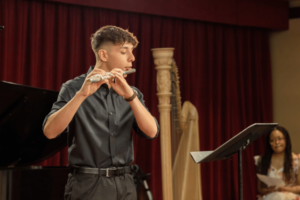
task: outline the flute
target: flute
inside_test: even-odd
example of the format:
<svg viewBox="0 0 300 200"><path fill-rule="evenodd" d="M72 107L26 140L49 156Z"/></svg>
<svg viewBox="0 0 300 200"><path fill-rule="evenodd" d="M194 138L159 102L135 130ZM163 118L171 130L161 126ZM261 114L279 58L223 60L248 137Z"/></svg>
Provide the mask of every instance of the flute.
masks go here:
<svg viewBox="0 0 300 200"><path fill-rule="evenodd" d="M98 74L90 77L87 81L87 83L90 83L88 84L97 82L107 79L112 78L114 77L112 73L108 72L106 74L102 75ZM125 71L123 72L123 76L129 74L136 72L136 69L132 69L128 71Z"/></svg>

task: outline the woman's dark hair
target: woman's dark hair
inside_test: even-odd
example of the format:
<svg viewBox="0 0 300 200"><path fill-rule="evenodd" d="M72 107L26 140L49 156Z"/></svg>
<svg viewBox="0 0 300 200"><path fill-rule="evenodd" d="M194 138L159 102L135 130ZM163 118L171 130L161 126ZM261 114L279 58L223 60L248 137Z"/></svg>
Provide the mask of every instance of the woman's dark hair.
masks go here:
<svg viewBox="0 0 300 200"><path fill-rule="evenodd" d="M272 131L277 130L281 132L284 136L284 137L286 144L284 160L284 170L283 172L285 181L288 182L291 180L292 163L292 153L291 142L290 137L288 132L285 128L280 126L276 126L274 129L267 133L265 154L262 156L261 161L259 165L259 172L262 174L267 175L269 167L270 167L271 159L273 153L273 149L271 148L270 141L270 136Z"/></svg>

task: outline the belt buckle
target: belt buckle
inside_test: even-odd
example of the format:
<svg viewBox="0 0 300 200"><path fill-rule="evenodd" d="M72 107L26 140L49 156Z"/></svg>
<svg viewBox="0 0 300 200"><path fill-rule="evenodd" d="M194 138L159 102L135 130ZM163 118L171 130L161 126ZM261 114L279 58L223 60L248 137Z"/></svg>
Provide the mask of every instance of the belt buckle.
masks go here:
<svg viewBox="0 0 300 200"><path fill-rule="evenodd" d="M106 177L110 177L109 174L109 168L106 168Z"/></svg>
<svg viewBox="0 0 300 200"><path fill-rule="evenodd" d="M106 168L106 177L112 177L109 175L109 171L112 170L116 170L118 168L115 167L111 167L113 168Z"/></svg>

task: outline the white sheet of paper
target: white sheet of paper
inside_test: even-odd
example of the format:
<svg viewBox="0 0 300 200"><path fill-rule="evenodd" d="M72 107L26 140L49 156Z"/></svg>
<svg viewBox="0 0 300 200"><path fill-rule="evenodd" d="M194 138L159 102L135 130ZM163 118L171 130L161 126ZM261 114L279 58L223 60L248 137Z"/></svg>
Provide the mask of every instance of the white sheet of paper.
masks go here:
<svg viewBox="0 0 300 200"><path fill-rule="evenodd" d="M257 174L257 176L259 179L261 181L267 185L268 187L273 186L277 187L275 188L285 186L285 182L282 180L278 178L269 177L265 175L259 174Z"/></svg>

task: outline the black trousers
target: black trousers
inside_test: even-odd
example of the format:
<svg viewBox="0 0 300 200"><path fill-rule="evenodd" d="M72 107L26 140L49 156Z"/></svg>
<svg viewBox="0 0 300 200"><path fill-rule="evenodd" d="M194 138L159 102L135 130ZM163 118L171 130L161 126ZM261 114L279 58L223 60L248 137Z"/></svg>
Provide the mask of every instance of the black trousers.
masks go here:
<svg viewBox="0 0 300 200"><path fill-rule="evenodd" d="M133 178L131 174L125 174L120 176L110 177L105 177L96 175L88 174L71 174L71 172L68 176L68 181L65 187L65 191L64 198L66 200L136 200L137 198L136 190Z"/></svg>

